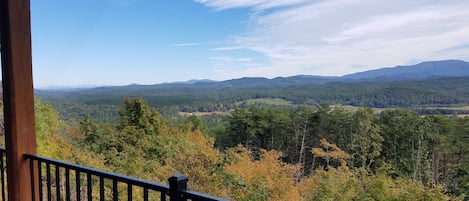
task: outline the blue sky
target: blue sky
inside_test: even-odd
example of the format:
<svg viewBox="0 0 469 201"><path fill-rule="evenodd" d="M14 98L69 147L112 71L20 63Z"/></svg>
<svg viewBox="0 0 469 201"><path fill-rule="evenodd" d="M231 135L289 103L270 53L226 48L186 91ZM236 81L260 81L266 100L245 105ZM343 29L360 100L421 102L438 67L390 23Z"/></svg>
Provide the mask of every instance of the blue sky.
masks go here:
<svg viewBox="0 0 469 201"><path fill-rule="evenodd" d="M432 60L455 59L469 60L469 1L463 0L397 0L393 1L383 0L165 0L31 0L34 82L36 87L58 86L150 84L198 79L222 80L243 77L267 77L288 76L300 74L321 75L340 75L382 67L411 64Z"/></svg>

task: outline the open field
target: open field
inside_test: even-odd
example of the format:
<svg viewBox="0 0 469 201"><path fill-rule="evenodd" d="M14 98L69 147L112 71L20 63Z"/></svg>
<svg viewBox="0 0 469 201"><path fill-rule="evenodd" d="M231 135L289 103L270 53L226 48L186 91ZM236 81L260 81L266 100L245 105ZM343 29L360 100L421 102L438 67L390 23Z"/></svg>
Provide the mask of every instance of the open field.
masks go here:
<svg viewBox="0 0 469 201"><path fill-rule="evenodd" d="M433 107L423 108L426 109L436 109L451 110L465 110L469 111L469 106L456 106L454 107Z"/></svg>
<svg viewBox="0 0 469 201"><path fill-rule="evenodd" d="M410 109L410 110L414 109L423 110L444 110L458 112L464 112L464 114L456 114L458 113L452 114L444 114L442 115L449 116L455 116L463 118L465 117L469 117L469 114L465 114L465 112L469 112L469 106L457 106L453 107L430 107L410 108L404 108L406 109ZM336 108L338 107L342 108L347 111L354 112L361 108L363 108L358 106L344 105L331 105L332 108ZM399 109L397 108L372 108L376 115L386 110Z"/></svg>
<svg viewBox="0 0 469 201"><path fill-rule="evenodd" d="M261 104L266 105L285 106L291 106L294 104L290 101L288 101L284 99L278 98L258 98L256 99L251 99L243 101L236 102L236 105L240 105L244 103L249 104L247 105L252 105Z"/></svg>
<svg viewBox="0 0 469 201"><path fill-rule="evenodd" d="M178 115L183 117L192 116L192 115L197 116L203 116L215 114L220 115L229 115L230 113L231 112L226 112L216 111L214 112L191 112L193 113L187 112L178 112Z"/></svg>
<svg viewBox="0 0 469 201"><path fill-rule="evenodd" d="M238 106L244 103L244 102L249 105L263 104L263 105L286 106L294 106L294 104L289 101L283 99L277 98L273 99L269 98L261 98L259 99L250 99L245 101L241 101L236 103ZM178 115L184 117L193 115L198 116L203 116L215 114L222 115L229 115L230 111L216 111L212 112L191 112L193 113L185 112L178 112ZM453 107L429 107L413 108L416 109L440 110L463 111L469 111L469 106L457 106ZM341 108L347 111L354 112L364 107L348 105L331 105L330 108ZM386 110L399 109L397 108L372 108L376 115ZM462 117L469 117L469 114L458 114L455 116ZM411 108L405 108L408 109L413 109ZM451 116L453 115L448 115Z"/></svg>
<svg viewBox="0 0 469 201"><path fill-rule="evenodd" d="M334 108L342 108L347 111L354 112L364 107L357 106L345 105L332 105L329 107ZM396 109L398 108L370 108L374 110L373 111L377 114L385 110L389 110Z"/></svg>

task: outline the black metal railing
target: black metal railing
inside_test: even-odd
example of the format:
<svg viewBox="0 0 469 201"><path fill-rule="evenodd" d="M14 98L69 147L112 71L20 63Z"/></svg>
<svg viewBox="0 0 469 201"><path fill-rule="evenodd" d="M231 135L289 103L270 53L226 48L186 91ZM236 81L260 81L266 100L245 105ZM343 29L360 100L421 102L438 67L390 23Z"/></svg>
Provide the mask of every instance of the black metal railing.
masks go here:
<svg viewBox="0 0 469 201"><path fill-rule="evenodd" d="M6 176L5 172L6 168L6 163L5 150L4 148L0 148L0 171L1 193L1 197L2 201L6 201L7 194L6 193Z"/></svg>
<svg viewBox="0 0 469 201"><path fill-rule="evenodd" d="M169 186L118 174L113 173L57 160L35 155L24 154L24 158L30 161L30 173L31 183L39 188L38 195L34 191L31 192L33 200L37 199L50 201L61 200L69 201L76 200L102 200L111 200L115 201L120 200L143 200L180 201L184 200L201 201L222 201L223 199L208 195L192 191L186 189L188 179L182 175L176 175L168 179ZM3 160L0 160L2 200L5 201L6 193L5 164ZM0 148L0 152L2 159L4 159L4 149Z"/></svg>

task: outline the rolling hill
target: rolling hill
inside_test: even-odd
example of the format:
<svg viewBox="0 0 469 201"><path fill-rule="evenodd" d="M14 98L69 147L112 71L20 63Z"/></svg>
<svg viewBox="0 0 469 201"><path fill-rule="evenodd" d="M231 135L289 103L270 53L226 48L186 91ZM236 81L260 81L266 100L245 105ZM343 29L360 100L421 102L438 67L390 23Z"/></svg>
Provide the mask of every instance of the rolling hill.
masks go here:
<svg viewBox="0 0 469 201"><path fill-rule="evenodd" d="M391 80L398 80L417 79L421 79L433 77L458 77L469 76L469 63L464 61L456 60L446 60L442 61L424 62L415 65L409 66L398 66L390 68L384 68L351 74L341 77L346 79L365 80L363 79L370 80L380 79Z"/></svg>
<svg viewBox="0 0 469 201"><path fill-rule="evenodd" d="M296 105L317 105L322 103L374 107L378 108L399 107L413 108L459 106L469 105L469 63L462 61L448 60L435 62L426 62L412 66L400 66L393 68L386 68L339 77L330 77L302 75L269 79L265 78L244 78L221 81L194 80L186 82L145 85L134 84L126 86L103 87L69 90L35 90L36 96L48 101L58 109L63 117L70 118L85 115L115 115L116 107L123 104L124 97L141 97L147 100L149 104L157 108L166 115L170 115L180 111L185 112L198 112L227 111L238 106L240 101L263 98L282 99Z"/></svg>

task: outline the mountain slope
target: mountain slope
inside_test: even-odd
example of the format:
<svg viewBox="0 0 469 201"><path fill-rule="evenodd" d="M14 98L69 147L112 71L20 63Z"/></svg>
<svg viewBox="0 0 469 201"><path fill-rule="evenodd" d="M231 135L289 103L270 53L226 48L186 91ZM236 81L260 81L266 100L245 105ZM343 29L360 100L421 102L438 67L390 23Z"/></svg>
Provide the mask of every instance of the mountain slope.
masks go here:
<svg viewBox="0 0 469 201"><path fill-rule="evenodd" d="M129 90L134 90L138 91L143 89L147 90L164 88L168 89L176 87L190 87L227 88L259 87L263 86L268 87L280 87L311 84L323 84L331 82L367 81L404 80L415 80L428 78L445 77L460 77L469 76L469 63L464 61L456 60L446 60L442 61L437 61L423 62L419 64L410 66L398 66L367 71L346 75L341 77L327 76L301 75L286 77L278 77L271 79L260 77L247 77L222 81L204 80L191 80L184 82L177 82L148 85L133 84L126 86L119 86L99 87L95 88L104 91L112 91L118 89L125 88ZM77 89L68 88L66 89L62 88L53 90L58 91L78 91L82 90L87 91L88 87L74 87ZM40 91L51 91L53 88L44 88Z"/></svg>
<svg viewBox="0 0 469 201"><path fill-rule="evenodd" d="M409 66L400 66L389 68L384 68L373 70L347 75L342 77L346 79L361 80L371 80L376 79L395 80L418 79L433 77L456 77L469 76L469 63L464 61L456 60L445 60L443 61L439 61L423 62L415 65Z"/></svg>

